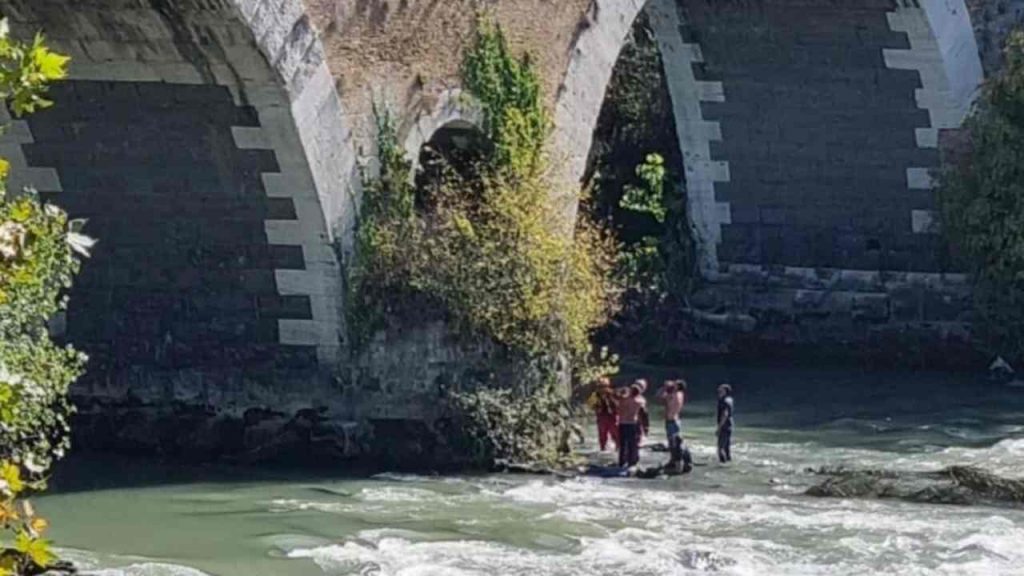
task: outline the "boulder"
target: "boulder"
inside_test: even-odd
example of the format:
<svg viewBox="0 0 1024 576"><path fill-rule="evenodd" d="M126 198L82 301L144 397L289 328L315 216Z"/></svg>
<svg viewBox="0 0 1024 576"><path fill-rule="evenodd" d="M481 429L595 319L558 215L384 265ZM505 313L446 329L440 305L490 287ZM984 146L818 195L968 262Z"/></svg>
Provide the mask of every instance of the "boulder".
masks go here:
<svg viewBox="0 0 1024 576"><path fill-rule="evenodd" d="M824 481L808 489L805 494L818 497L898 499L913 502L962 505L995 504L1024 506L1024 480L1004 478L979 468L967 466L952 466L936 472L898 472L873 470L822 469L809 471L815 474L828 476Z"/></svg>

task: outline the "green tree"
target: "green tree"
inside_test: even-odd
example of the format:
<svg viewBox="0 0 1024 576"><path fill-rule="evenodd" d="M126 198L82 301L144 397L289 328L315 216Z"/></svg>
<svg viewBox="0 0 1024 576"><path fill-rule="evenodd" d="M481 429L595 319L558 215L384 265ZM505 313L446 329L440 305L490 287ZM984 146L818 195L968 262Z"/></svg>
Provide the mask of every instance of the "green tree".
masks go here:
<svg viewBox="0 0 1024 576"><path fill-rule="evenodd" d="M63 296L80 264L75 251L86 253L92 241L79 233L80 222L69 222L65 213L54 205L42 202L33 190L7 191L5 183L10 164L0 158L0 576L40 573L54 558L43 535L47 522L36 515L24 495L43 488L42 478L54 458L61 457L68 444L67 417L71 409L67 399L67 388L82 370L85 357L70 347L57 345L49 338L48 321L66 305ZM65 76L68 58L48 50L41 35L28 44L11 39L6 20L0 20L0 100L18 117L52 105L45 97L46 85Z"/></svg>
<svg viewBox="0 0 1024 576"><path fill-rule="evenodd" d="M939 176L938 196L942 227L956 253L976 278L976 304L980 331L1003 353L1024 357L1024 212L1024 33L1018 32L1010 36L1005 51L1005 69L985 85L977 106L965 123L965 140L952 154L952 160Z"/></svg>

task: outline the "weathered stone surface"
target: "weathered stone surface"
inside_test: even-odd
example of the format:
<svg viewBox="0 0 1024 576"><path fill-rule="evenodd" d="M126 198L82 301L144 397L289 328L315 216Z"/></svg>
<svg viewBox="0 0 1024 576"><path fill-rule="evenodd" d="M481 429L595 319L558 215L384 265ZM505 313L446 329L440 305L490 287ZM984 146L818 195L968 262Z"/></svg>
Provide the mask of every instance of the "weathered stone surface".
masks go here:
<svg viewBox="0 0 1024 576"><path fill-rule="evenodd" d="M92 357L86 375L76 386L89 391L99 381L117 381L125 374L179 367L205 371L204 378L216 384L218 370L288 367L316 368L316 355L305 354L306 366L297 365L303 349L278 347L277 321L281 318L310 318L309 296L278 296L272 259L257 261L248 255L272 253L264 229L264 220L295 218L291 200L267 198L260 174L279 170L273 154L262 150L238 150L233 143L231 127L257 124L251 108L236 106L226 88L215 86L82 81L68 81L55 86L50 92L62 105L30 117L35 142L22 146L29 165L52 167L62 176L63 191L53 197L75 218L88 219L87 232L101 240L71 293L67 337Z"/></svg>
<svg viewBox="0 0 1024 576"><path fill-rule="evenodd" d="M915 473L865 470L819 470L814 473L829 476L823 482L808 489L806 493L811 496L822 497L898 499L914 502L940 504L971 505L985 504L1000 505L1024 505L1024 480L1003 478L976 467L953 466L934 473Z"/></svg>
<svg viewBox="0 0 1024 576"><path fill-rule="evenodd" d="M211 406L154 404L133 406L93 403L86 399L79 401L80 411L74 418L77 450L114 452L200 462L220 460L257 464L270 462L320 466L351 461L366 454L364 438L365 429L355 422L335 418L324 409L303 409L293 413L272 412L268 410L250 409L241 415Z"/></svg>

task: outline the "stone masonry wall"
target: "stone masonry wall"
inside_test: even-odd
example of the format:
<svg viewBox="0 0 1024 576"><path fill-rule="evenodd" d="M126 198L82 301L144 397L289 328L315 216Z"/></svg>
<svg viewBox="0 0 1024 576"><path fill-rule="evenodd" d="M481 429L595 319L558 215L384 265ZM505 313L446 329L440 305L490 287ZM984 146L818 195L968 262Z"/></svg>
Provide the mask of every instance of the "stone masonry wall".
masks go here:
<svg viewBox="0 0 1024 576"><path fill-rule="evenodd" d="M778 0L754 9L747 3L684 2L681 34L699 44L704 61L696 66L697 79L719 82L725 93L720 100L701 103L705 119L719 124L722 138L711 143L711 159L728 161L729 179L716 185L716 199L730 206L729 219L722 223L718 262L816 268L901 270L919 272L941 272L937 236L912 230L912 211L932 208L932 195L929 189L908 189L908 169L929 169L938 167L938 149L918 149L914 132L929 125L928 111L918 108L915 93L922 81L915 70L886 68L882 51L910 48L906 34L889 29L890 2L873 0L810 5L805 1Z"/></svg>
<svg viewBox="0 0 1024 576"><path fill-rule="evenodd" d="M966 111L965 99L981 80L977 59L963 58L966 43L958 36L962 13L947 7L896 7L889 1L866 0L842 3L770 0L754 3L657 0L647 6L658 37L675 106L687 177L690 211L702 246L701 263L708 283L692 300L699 308L743 314L757 321L748 334L730 334L713 331L689 335L696 348L752 356L790 351L832 356L869 356L880 362L923 362L918 356L967 364L976 360L968 353L942 358L941 350L961 351L969 347L970 294L964 278L949 268L933 218L934 203L930 172L939 166L938 132L958 127Z"/></svg>
<svg viewBox="0 0 1024 576"><path fill-rule="evenodd" d="M370 109L374 100L387 103L404 119L406 130L415 124L421 115L431 115L443 93L459 87L459 70L463 49L469 44L478 14L487 14L502 26L514 51L529 52L542 77L546 96L553 101L559 90L576 35L598 16L591 0L524 0L493 2L482 0L369 0L306 0L312 23L322 34L327 58L364 153L373 151Z"/></svg>
<svg viewBox="0 0 1024 576"><path fill-rule="evenodd" d="M343 224L340 206L321 183L342 184L354 173L354 155L331 161L346 152L340 104L331 84L318 81L328 73L304 14L289 21L286 2L75 0L4 0L0 5L15 34L25 37L44 29L53 48L71 55L70 79L51 88L55 106L18 122L2 142L4 155L12 159L14 186L32 184L76 218L89 219L84 231L100 240L72 290L65 337L90 355L87 373L72 389L80 413L75 428L77 446L203 458L229 454L262 457L318 427L342 430L346 415L335 380L342 352L341 278L330 229ZM330 450L351 451L346 434L331 434Z"/></svg>

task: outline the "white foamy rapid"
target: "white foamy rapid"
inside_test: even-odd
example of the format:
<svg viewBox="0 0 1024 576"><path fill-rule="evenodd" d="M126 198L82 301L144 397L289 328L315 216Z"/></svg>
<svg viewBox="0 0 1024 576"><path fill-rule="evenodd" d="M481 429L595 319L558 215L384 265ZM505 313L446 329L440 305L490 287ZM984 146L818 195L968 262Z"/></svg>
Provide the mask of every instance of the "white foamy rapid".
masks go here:
<svg viewBox="0 0 1024 576"><path fill-rule="evenodd" d="M711 572L741 575L897 574L1002 575L1021 574L1024 563L1024 517L1017 511L975 508L957 508L868 501L818 500L791 494L740 494L687 489L685 483L650 486L641 481L576 480L568 481L532 480L498 492L482 484L473 497L464 497L460 505L479 509L508 507L531 511L472 537L464 533L438 539L425 532L365 529L337 543L290 550L287 557L311 560L328 575L430 576L537 575L553 576L612 575L685 575ZM444 509L446 496L438 494L438 506ZM449 521L439 514L440 525Z"/></svg>
<svg viewBox="0 0 1024 576"><path fill-rule="evenodd" d="M723 467L714 462L713 399L707 391L687 406L684 430L698 465L690 476L665 480L560 479L517 476L428 476L389 474L361 480L310 478L260 480L245 474L203 484L171 483L135 488L115 484L111 489L47 495L37 505L52 520L56 542L74 549L67 555L93 576L665 576L704 574L771 576L831 575L952 576L1024 576L1024 509L1007 507L957 507L874 500L814 499L803 492L822 478L808 470L824 466L931 472L953 464L978 466L1004 476L1024 478L1024 396L1014 389L921 376L916 384L903 375L876 384L874 374L854 382L845 373L813 374L792 391L781 385L794 375L759 372L732 380L740 390L733 464ZM662 461L666 455L646 450L641 456L647 465ZM655 423L652 441L663 436ZM590 456L608 462L611 454Z"/></svg>
<svg viewBox="0 0 1024 576"><path fill-rule="evenodd" d="M130 564L124 567L103 569L82 572L82 576L210 576L205 573L188 567L171 564L167 564L154 562L141 562L143 563Z"/></svg>

